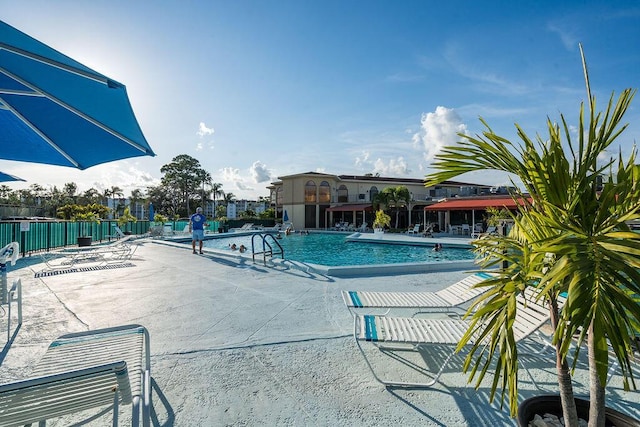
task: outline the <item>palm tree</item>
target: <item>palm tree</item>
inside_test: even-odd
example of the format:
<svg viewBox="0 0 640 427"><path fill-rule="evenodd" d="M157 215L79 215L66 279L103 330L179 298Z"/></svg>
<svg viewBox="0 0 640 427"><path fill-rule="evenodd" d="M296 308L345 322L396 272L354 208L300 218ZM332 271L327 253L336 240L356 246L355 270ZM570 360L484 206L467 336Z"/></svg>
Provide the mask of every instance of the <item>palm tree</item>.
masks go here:
<svg viewBox="0 0 640 427"><path fill-rule="evenodd" d="M206 205L208 200L207 193L205 190L205 186L212 186L212 178L210 173L202 169L199 172L199 177L201 181L201 205L206 213Z"/></svg>
<svg viewBox="0 0 640 427"><path fill-rule="evenodd" d="M212 183L211 186L211 193L213 201L214 209L217 209L216 204L216 199L219 197L224 197L224 193L222 190L222 184L220 183Z"/></svg>
<svg viewBox="0 0 640 427"><path fill-rule="evenodd" d="M629 356L640 319L640 306L633 295L640 294L640 235L631 231L625 222L640 217L640 166L635 166L636 150L626 160L620 155L602 165L598 163L626 127L621 121L636 92L629 89L623 91L615 103L612 94L605 114L595 112L596 104L591 92L584 54L580 45L588 99L588 120L582 104L580 110L577 142L572 140L570 128L562 114L560 126L547 120L548 138L532 140L516 125L521 144L515 144L497 134L481 119L486 129L481 136L460 135L462 141L456 146L447 147L436 157L435 172L426 178L426 186L432 186L467 172L497 170L513 174L522 181L525 191L516 191L513 195L523 206L518 216L512 216L515 224L509 236L489 236L478 241L475 246L483 266L490 266L509 261L498 279L490 281L491 290L470 308L471 326L457 349L470 343L474 333L487 338L481 343L475 344L465 361L464 371L471 369L471 378L477 375L478 387L492 359L498 359L491 394L492 400L499 383L508 391L512 416L517 412L517 387L518 355L511 324L516 314L514 307L515 297L529 287L535 286L549 307L553 326L558 380L566 425L577 426L577 421L568 356L577 359L581 345L586 344L589 362L590 402L589 426L603 426L605 418L604 403L606 378L609 364L607 346L612 348L623 375L625 388L629 389L629 378L634 385ZM568 294L564 307L558 307L558 295ZM577 337L577 345L571 346L573 337Z"/></svg>
<svg viewBox="0 0 640 427"><path fill-rule="evenodd" d="M396 212L395 219L395 228L398 229L399 219L399 213L401 207L409 204L411 200L410 192L406 186L398 186L396 187L388 187L384 189L376 196L378 203L384 204L385 206L394 208Z"/></svg>

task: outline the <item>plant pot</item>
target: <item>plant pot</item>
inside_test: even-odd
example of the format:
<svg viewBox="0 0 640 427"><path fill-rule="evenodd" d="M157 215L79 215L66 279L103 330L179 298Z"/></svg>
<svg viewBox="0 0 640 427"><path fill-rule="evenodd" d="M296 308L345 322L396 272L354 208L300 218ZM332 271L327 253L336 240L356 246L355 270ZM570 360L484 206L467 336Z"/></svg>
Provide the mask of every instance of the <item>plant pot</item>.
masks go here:
<svg viewBox="0 0 640 427"><path fill-rule="evenodd" d="M529 422L533 420L536 414L543 415L547 413L553 414L562 417L562 409L560 395L543 395L526 399L518 406L518 415L517 419L519 427L528 427ZM628 427L640 427L640 421L610 408L605 408L605 426ZM587 400L577 398L575 399L578 417L588 421L590 402Z"/></svg>
<svg viewBox="0 0 640 427"><path fill-rule="evenodd" d="M91 246L92 242L92 237L90 236L86 237L78 237L77 240L77 244L80 248L81 247Z"/></svg>
<svg viewBox="0 0 640 427"><path fill-rule="evenodd" d="M384 233L384 229L382 228L375 228L374 230L374 234L382 234Z"/></svg>

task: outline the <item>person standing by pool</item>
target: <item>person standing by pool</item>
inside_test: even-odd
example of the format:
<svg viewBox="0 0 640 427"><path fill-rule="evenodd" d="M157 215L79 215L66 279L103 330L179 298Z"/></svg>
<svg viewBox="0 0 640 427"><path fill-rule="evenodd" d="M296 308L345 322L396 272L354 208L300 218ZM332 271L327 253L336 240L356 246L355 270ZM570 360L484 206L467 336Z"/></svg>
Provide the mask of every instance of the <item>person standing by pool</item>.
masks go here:
<svg viewBox="0 0 640 427"><path fill-rule="evenodd" d="M199 253L203 254L202 247L203 249L204 230L204 226L206 226L206 217L202 213L202 208L198 207L193 215L191 215L189 222L189 231L192 232L192 245L193 253L196 254L196 241L200 242L199 243Z"/></svg>

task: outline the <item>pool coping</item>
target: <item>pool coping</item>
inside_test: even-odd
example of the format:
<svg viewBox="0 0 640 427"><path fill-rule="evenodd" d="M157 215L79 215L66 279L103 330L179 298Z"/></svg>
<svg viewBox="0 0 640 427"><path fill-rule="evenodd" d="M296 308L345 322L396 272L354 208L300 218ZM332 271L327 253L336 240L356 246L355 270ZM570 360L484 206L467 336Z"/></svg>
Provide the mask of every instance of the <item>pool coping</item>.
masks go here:
<svg viewBox="0 0 640 427"><path fill-rule="evenodd" d="M309 273L319 274L327 276L343 278L412 274L461 270L473 271L481 269L474 260L446 261L411 263L399 263L385 264L329 266L285 259L275 258L266 259L267 264L280 268L291 268ZM467 238L438 237L434 238L417 237L393 233L374 234L370 233L350 233L345 233L347 241L355 241L385 244L432 246L440 242L444 247L459 248L472 248L471 239ZM208 248L204 248L204 253L238 259L253 260L252 254L248 252L244 254ZM184 244L191 241L191 237L182 236L164 240L156 239L154 242L191 250L191 247ZM219 233L209 235L210 239L225 238L232 236L251 235L261 230L253 230L245 232ZM337 233L329 231L310 231L314 233ZM254 262L263 264L262 257Z"/></svg>

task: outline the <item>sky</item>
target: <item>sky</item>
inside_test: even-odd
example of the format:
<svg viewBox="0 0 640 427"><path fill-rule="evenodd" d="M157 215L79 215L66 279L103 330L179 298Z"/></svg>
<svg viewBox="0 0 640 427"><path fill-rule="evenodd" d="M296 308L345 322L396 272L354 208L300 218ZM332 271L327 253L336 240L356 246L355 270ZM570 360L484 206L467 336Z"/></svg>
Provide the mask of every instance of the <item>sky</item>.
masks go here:
<svg viewBox="0 0 640 427"><path fill-rule="evenodd" d="M545 134L547 118L557 123L562 113L572 128L576 125L581 102L587 100L579 44L583 45L598 110L604 110L612 93L640 86L640 4L636 1L509 1L249 0L155 0L72 0L0 0L0 19L78 61L126 85L130 101L143 132L157 156L121 160L80 171L70 168L0 160L0 170L26 179L25 183L5 183L16 190L37 183L47 188L75 181L80 191L120 187L128 197L131 191L160 183L160 168L182 153L195 157L223 190L239 199L270 195L266 187L280 176L312 171L338 174L422 178L431 171L432 158L445 146L457 144L460 132L474 135L483 131L482 117L498 135L517 142L515 122L531 137ZM614 148L628 154L640 136L640 99L635 99L625 119L630 124ZM508 185L511 177L495 172L465 174L460 180L487 185Z"/></svg>

